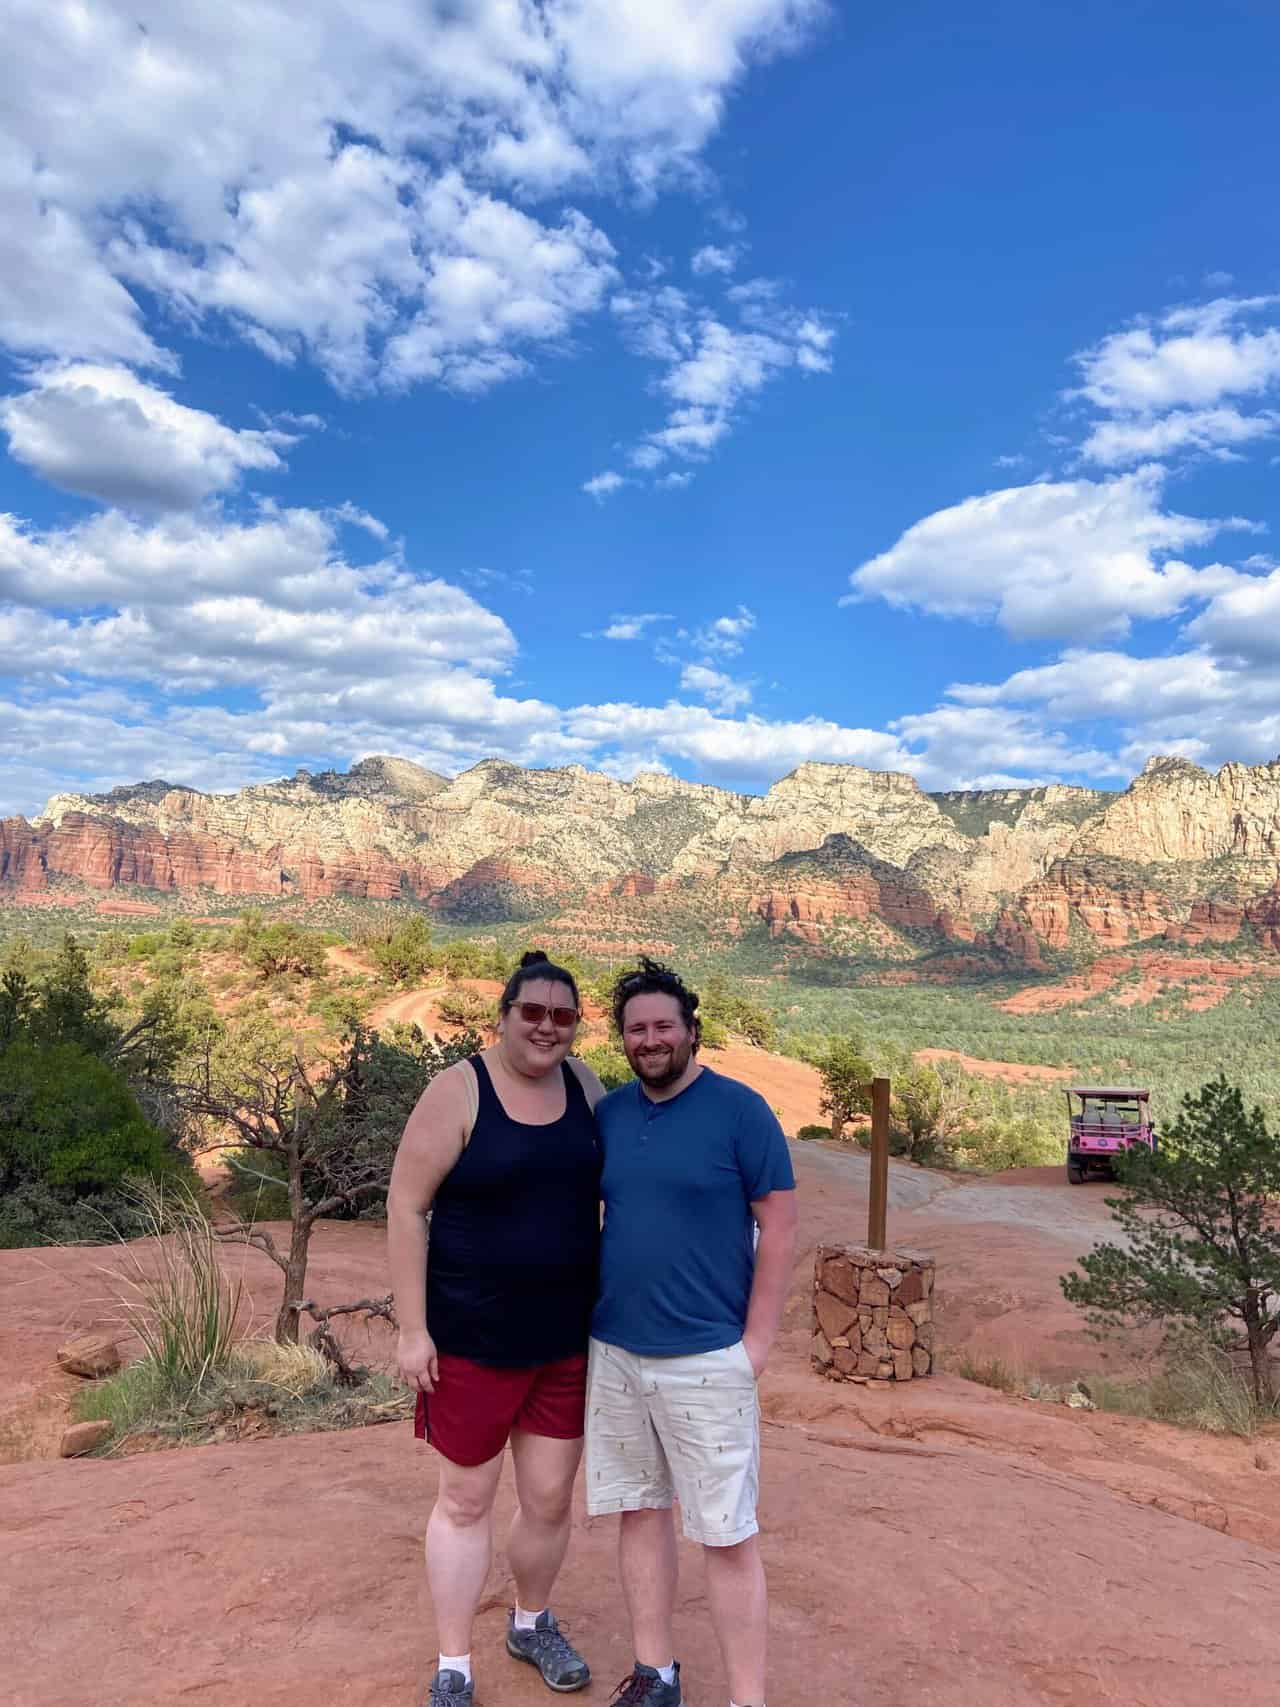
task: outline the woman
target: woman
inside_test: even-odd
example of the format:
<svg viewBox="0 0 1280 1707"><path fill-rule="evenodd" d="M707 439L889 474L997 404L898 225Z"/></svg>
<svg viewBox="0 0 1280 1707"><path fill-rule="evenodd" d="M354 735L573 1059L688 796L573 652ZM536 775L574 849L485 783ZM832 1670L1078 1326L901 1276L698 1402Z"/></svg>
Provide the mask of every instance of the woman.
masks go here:
<svg viewBox="0 0 1280 1707"><path fill-rule="evenodd" d="M471 1631L492 1555L492 1510L506 1445L510 1442L519 1504L507 1548L518 1597L508 1622L507 1652L538 1667L549 1688L564 1693L587 1685L590 1669L560 1631L547 1603L569 1539L572 1488L583 1446L587 1338L597 1279L600 1163L593 1110L604 1088L582 1061L567 1060L580 1020L580 998L572 975L538 952L526 954L502 992L497 1043L435 1077L415 1107L398 1148L388 1200L389 1259L400 1326L398 1358L402 1376L418 1391L416 1432L441 1454L438 1497L427 1527L426 1563L441 1649L428 1707L471 1707ZM432 1209L429 1257L425 1218Z"/></svg>

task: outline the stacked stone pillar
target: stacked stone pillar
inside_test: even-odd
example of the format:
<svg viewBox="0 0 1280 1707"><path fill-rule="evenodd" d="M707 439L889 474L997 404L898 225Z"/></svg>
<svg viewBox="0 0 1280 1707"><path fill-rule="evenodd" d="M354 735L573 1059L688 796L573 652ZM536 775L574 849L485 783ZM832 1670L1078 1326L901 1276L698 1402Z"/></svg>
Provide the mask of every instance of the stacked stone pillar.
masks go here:
<svg viewBox="0 0 1280 1707"><path fill-rule="evenodd" d="M935 1266L933 1256L912 1250L876 1251L860 1246L818 1246L815 1264L812 1360L815 1368L832 1380L904 1381L930 1374L934 1356L933 1297Z"/></svg>

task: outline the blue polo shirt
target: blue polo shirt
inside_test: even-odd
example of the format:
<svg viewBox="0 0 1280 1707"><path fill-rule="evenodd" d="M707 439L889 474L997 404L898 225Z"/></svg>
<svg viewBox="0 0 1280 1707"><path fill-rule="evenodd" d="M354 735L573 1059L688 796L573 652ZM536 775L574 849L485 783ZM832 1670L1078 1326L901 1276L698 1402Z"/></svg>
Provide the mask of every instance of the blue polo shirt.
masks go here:
<svg viewBox="0 0 1280 1707"><path fill-rule="evenodd" d="M736 1344L743 1336L754 1269L752 1202L774 1191L795 1189L788 1144L766 1100L747 1086L704 1067L691 1084L669 1101L651 1101L637 1080L605 1096L596 1109L603 1153L602 1194L604 1201L599 1298L592 1319L592 1336L640 1356L687 1356Z"/></svg>

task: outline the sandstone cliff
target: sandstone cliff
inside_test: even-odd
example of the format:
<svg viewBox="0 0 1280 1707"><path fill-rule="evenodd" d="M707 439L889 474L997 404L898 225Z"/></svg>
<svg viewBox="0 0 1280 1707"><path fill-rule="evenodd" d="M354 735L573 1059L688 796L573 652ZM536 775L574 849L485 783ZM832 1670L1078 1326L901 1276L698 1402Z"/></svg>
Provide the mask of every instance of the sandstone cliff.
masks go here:
<svg viewBox="0 0 1280 1707"><path fill-rule="evenodd" d="M307 773L218 796L155 780L95 796L57 795L32 825L18 818L0 824L0 893L15 899L60 878L101 890L123 885L235 895L420 899L456 921L538 918L612 897L660 913L708 895L728 932L754 919L779 938L899 958L962 943L1002 961L1038 968L1046 955L1157 941L1190 946L1238 941L1280 953L1280 762L1208 772L1179 759L1154 759L1122 794L1068 787L927 794L907 775L816 763L802 765L758 797L651 773L626 784L577 766L535 771L491 759L450 780L399 758L372 757L344 772Z"/></svg>

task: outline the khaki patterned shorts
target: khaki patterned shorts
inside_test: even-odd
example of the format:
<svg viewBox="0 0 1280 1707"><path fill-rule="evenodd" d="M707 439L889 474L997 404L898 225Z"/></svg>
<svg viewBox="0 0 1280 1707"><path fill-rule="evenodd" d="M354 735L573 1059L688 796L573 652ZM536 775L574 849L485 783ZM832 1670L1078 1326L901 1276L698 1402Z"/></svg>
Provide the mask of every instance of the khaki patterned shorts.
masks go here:
<svg viewBox="0 0 1280 1707"><path fill-rule="evenodd" d="M754 1373L742 1342L724 1349L682 1357L645 1358L592 1338L590 1345L587 1397L586 1462L587 1508L590 1516L671 1506L678 1498L685 1536L709 1546L734 1546L758 1532L759 1411Z"/></svg>

